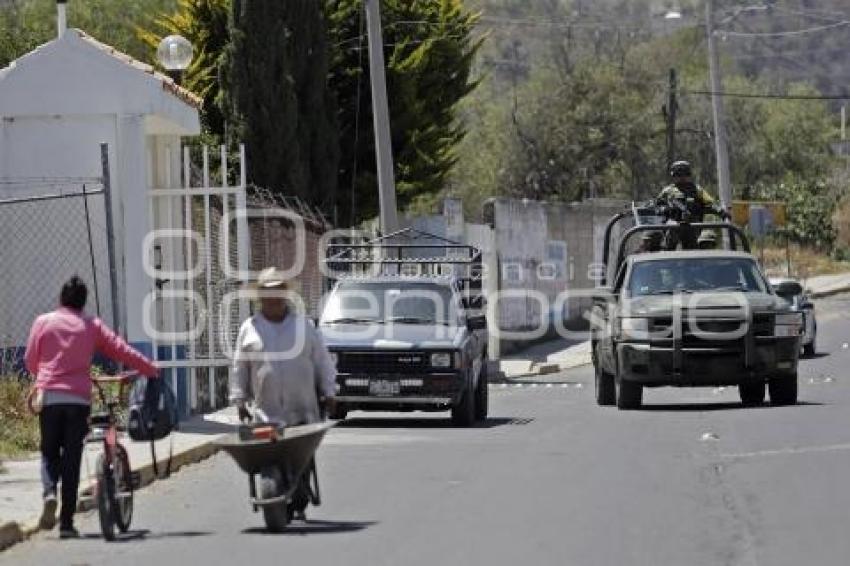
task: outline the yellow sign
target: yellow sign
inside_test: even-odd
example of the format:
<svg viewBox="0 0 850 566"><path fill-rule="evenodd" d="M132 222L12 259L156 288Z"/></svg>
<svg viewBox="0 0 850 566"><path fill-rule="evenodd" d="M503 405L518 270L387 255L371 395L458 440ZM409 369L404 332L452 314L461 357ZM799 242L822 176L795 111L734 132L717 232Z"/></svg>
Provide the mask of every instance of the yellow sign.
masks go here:
<svg viewBox="0 0 850 566"><path fill-rule="evenodd" d="M787 222L787 207L786 203L778 201L733 201L732 206L732 219L735 224L741 226L746 226L752 223L750 222L762 224L766 218L769 226L773 228L786 226Z"/></svg>

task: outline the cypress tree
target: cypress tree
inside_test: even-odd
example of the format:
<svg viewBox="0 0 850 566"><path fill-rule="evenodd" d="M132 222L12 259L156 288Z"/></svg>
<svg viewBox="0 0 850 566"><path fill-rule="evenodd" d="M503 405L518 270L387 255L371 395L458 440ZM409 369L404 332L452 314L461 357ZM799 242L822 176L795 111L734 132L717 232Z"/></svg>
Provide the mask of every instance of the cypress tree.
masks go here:
<svg viewBox="0 0 850 566"><path fill-rule="evenodd" d="M230 27L231 40L223 59L223 109L231 141L243 141L246 145L249 182L286 195L296 196L329 212L334 200L339 156L334 97L328 87L328 54L325 22L321 4L315 0L233 0Z"/></svg>

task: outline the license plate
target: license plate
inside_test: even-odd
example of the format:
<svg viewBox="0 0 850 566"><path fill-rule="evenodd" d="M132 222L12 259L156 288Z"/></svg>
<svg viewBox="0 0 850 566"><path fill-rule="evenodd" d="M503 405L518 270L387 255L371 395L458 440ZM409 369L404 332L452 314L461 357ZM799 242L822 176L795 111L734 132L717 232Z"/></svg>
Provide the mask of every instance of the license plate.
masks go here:
<svg viewBox="0 0 850 566"><path fill-rule="evenodd" d="M374 396L383 397L390 397L399 395L401 391L400 384L398 381L379 380L372 380L369 385L369 394Z"/></svg>

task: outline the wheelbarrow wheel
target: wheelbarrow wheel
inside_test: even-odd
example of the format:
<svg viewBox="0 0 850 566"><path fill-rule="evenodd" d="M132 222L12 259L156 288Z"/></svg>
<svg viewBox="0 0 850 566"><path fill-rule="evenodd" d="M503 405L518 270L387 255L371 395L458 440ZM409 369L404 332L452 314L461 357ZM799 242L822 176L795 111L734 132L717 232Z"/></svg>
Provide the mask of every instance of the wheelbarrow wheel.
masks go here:
<svg viewBox="0 0 850 566"><path fill-rule="evenodd" d="M290 513L286 501L272 505L266 505L262 507L265 523L267 528L270 532L279 533L285 531L290 519ZM268 499L280 496L284 492L282 475L279 469L275 468L270 468L263 471L260 476L260 495L262 499Z"/></svg>

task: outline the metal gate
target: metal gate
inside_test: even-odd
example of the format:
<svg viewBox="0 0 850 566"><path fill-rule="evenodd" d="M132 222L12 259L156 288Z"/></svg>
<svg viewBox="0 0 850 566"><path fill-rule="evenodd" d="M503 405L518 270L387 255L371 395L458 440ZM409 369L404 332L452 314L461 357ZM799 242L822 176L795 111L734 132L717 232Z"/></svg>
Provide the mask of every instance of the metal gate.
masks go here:
<svg viewBox="0 0 850 566"><path fill-rule="evenodd" d="M144 306L146 331L153 341L153 353L161 368L166 368L182 405L193 412L210 411L226 405L228 392L229 353L240 324L249 315L249 305L240 291L242 282L249 279L250 247L246 210L246 175L244 147L240 147L235 183L225 146L218 148L218 169L212 169L210 150L205 146L200 149L200 165L193 163L191 149L185 146L178 161L182 166L182 175L165 174L165 179L182 178L182 187L153 188L149 192L150 231L144 246L144 264L152 284Z"/></svg>

